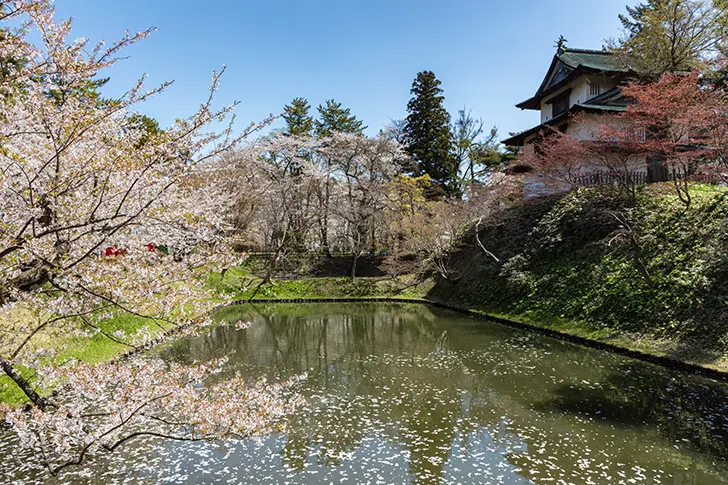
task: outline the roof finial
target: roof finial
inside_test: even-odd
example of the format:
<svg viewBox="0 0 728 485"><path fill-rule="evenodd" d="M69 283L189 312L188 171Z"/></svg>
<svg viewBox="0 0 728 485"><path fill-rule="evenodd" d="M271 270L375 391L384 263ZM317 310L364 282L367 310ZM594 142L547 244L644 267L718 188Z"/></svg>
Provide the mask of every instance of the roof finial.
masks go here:
<svg viewBox="0 0 728 485"><path fill-rule="evenodd" d="M569 41L562 35L560 35L558 40L556 42L557 54L560 55L566 52L567 48L566 47L566 43Z"/></svg>

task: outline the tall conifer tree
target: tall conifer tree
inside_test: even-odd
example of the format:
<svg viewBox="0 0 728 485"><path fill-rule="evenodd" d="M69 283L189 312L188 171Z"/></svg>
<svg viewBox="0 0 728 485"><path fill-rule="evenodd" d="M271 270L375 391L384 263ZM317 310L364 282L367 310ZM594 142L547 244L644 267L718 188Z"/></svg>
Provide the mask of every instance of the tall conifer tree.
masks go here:
<svg viewBox="0 0 728 485"><path fill-rule="evenodd" d="M313 119L309 114L310 106L308 102L305 98L297 97L292 100L291 104L285 106L283 117L287 124L283 132L286 136L310 137L313 130ZM302 216L305 212L303 200L295 200L290 201L292 214L291 219L291 244L298 250L304 250L305 246L305 237L307 230L305 218ZM305 159L310 160L312 153L301 147L298 151L298 157ZM302 176L302 167L295 161L291 170L294 176ZM305 140L301 144L303 145L307 144Z"/></svg>
<svg viewBox="0 0 728 485"><path fill-rule="evenodd" d="M332 99L328 99L324 105L318 105L319 118L315 122L315 127L316 135L322 137L331 136L334 132L338 132L358 134L363 134L363 130L367 128L362 121L357 119L355 115L352 115L349 108L342 108L342 104Z"/></svg>
<svg viewBox="0 0 728 485"><path fill-rule="evenodd" d="M308 102L305 98L297 97L292 100L291 104L284 106L284 113L282 117L286 121L287 125L284 130L285 134L295 136L302 136L311 135L313 128L313 119L309 114L310 106Z"/></svg>
<svg viewBox="0 0 728 485"><path fill-rule="evenodd" d="M452 133L450 129L450 116L443 105L444 99L440 86L440 82L430 70L418 73L410 91L413 96L407 105L408 113L404 128L404 140L408 146L407 150L416 162L416 170L415 175L419 176L425 174L429 175L436 190L430 196L460 196L460 190L458 180L458 168L453 151L454 146Z"/></svg>

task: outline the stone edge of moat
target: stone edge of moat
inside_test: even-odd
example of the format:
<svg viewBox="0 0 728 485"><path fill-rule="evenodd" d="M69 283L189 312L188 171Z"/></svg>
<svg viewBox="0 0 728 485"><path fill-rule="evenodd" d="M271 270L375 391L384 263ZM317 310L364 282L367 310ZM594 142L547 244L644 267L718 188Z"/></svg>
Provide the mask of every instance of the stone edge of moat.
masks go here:
<svg viewBox="0 0 728 485"><path fill-rule="evenodd" d="M659 355L633 349L610 343L578 336L562 331L541 327L537 325L488 314L477 310L460 307L433 300L413 298L383 297L362 297L358 298L288 298L240 300L218 307L215 311L228 307L250 304L317 303L357 303L370 302L419 304L448 310L483 320L513 328L526 330L549 337L587 347L606 351L664 367L718 380L724 382L728 382L728 372L681 360L667 356ZM136 350L129 353L133 355L141 350ZM120 358L126 358L131 356L127 354ZM153 341L149 347L155 346Z"/></svg>

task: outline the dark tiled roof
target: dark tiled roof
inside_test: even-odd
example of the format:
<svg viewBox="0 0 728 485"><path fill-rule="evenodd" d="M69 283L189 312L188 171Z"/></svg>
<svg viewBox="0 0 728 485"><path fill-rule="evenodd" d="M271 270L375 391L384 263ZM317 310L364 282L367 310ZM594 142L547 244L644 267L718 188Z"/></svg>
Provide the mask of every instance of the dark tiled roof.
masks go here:
<svg viewBox="0 0 728 485"><path fill-rule="evenodd" d="M635 71L624 62L624 58L607 51L602 51L582 49L566 49L565 51L559 52L553 57L552 62L542 83L533 97L516 105L522 109L540 109L540 100L545 96L565 86L574 79L582 74L598 73L626 74ZM558 82L547 85L553 70L560 63L564 64L570 73Z"/></svg>
<svg viewBox="0 0 728 485"><path fill-rule="evenodd" d="M565 112L551 119L546 122L516 134L509 138L501 141L502 144L506 146L521 146L524 144L524 140L530 136L536 134L547 127L557 125L567 121L568 119L569 112Z"/></svg>
<svg viewBox="0 0 728 485"><path fill-rule="evenodd" d="M579 66L600 71L623 72L630 72L630 66L626 65L621 57L613 54L607 51L603 51L580 49L566 49L563 53L557 54L557 58L570 67L574 69Z"/></svg>
<svg viewBox="0 0 728 485"><path fill-rule="evenodd" d="M601 94L589 99L584 103L589 104L602 104L612 102L612 105L615 99L622 99L620 87L615 87Z"/></svg>
<svg viewBox="0 0 728 485"><path fill-rule="evenodd" d="M586 103L580 103L573 106L577 107L582 108L586 110L600 111L621 112L625 111L627 107L623 106L609 105Z"/></svg>
<svg viewBox="0 0 728 485"><path fill-rule="evenodd" d="M608 112L612 113L616 113L625 111L626 107L622 106L605 105L585 103L580 103L572 106L568 111L557 116L546 122L519 133L507 139L500 141L504 146L522 146L527 138L538 133L545 128L551 126L558 126L568 121L568 115L583 111L597 113L604 113Z"/></svg>

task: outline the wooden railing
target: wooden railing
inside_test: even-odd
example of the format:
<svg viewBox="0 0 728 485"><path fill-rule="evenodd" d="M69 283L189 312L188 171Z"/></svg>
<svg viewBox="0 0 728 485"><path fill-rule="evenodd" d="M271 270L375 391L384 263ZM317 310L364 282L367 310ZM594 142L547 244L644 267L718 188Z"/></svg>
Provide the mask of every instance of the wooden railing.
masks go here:
<svg viewBox="0 0 728 485"><path fill-rule="evenodd" d="M580 186L603 185L619 185L628 182L628 176L631 180L631 184L636 185L644 185L648 183L646 172L635 171L628 174L617 174L610 172L593 172L585 174L574 179L574 185Z"/></svg>

